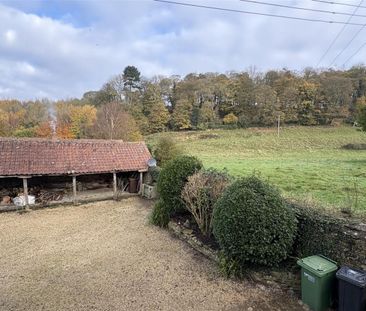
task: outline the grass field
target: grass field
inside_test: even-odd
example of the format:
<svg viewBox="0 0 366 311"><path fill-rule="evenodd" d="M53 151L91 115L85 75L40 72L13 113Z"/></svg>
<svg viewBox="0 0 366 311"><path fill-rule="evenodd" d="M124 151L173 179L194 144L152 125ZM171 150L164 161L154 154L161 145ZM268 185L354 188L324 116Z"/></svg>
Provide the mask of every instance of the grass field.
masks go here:
<svg viewBox="0 0 366 311"><path fill-rule="evenodd" d="M366 134L350 127L290 127L282 129L279 138L275 129L249 129L227 130L214 130L191 132L173 132L151 135L145 139L149 144L154 145L160 136L167 135L173 137L186 153L196 156L202 160L205 166L221 169L227 169L229 173L235 176L245 176L255 172L279 187L286 197L309 201L330 208L350 210L356 214L366 215L366 151L358 150L343 150L341 146L350 143L366 143Z"/></svg>

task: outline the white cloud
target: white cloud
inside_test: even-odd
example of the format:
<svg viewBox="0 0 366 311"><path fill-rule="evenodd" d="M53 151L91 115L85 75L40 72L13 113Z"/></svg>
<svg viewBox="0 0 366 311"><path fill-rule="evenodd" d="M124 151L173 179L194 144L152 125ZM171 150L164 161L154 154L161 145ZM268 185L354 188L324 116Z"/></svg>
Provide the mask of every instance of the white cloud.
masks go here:
<svg viewBox="0 0 366 311"><path fill-rule="evenodd" d="M17 70L18 70L20 74L28 75L32 75L36 74L36 70L35 67L30 64L26 62L19 62L21 63L17 63Z"/></svg>
<svg viewBox="0 0 366 311"><path fill-rule="evenodd" d="M16 33L15 31L10 29L11 30L7 30L4 34L5 40L8 44L12 44L16 39Z"/></svg>
<svg viewBox="0 0 366 311"><path fill-rule="evenodd" d="M17 1L17 8L0 4L0 35L5 39L0 41L0 97L33 98L43 96L58 98L78 96L91 89L98 89L112 76L122 71L126 65L136 65L146 77L158 74L185 74L192 72L243 70L253 64L262 70L277 68L301 69L307 66L314 66L328 45L342 26L291 21L260 16L255 16L165 5L149 1L81 1L57 18L41 14L30 13L41 10L42 5L35 0L30 6L25 2L23 6ZM249 5L239 1L209 1L213 5L291 15L296 13L276 9ZM324 65L328 64L358 28L350 25L324 61ZM364 42L361 34L345 54L340 63ZM289 1L295 5L322 8L327 7L311 1ZM312 13L302 13L302 16L332 19L341 19L332 15L326 16L316 16ZM364 53L360 53L353 62L362 61ZM346 7L334 7L334 10L345 11ZM76 12L82 12L82 16L77 16Z"/></svg>

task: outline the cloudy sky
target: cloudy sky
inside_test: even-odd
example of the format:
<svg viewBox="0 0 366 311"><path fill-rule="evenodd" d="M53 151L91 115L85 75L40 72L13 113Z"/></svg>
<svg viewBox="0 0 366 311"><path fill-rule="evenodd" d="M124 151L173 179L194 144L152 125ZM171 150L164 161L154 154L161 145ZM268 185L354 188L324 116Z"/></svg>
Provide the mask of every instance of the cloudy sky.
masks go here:
<svg viewBox="0 0 366 311"><path fill-rule="evenodd" d="M315 67L325 51L344 25L290 20L277 18L180 6L146 0L0 0L0 98L34 99L48 97L53 99L79 97L86 91L97 90L114 75L122 72L126 65L136 65L146 78L159 74L168 75L177 74L182 75L192 72L212 72L241 71L253 66L260 70L287 68L301 70L308 66ZM235 0L216 1L204 0L180 0L182 2L257 12L315 19L347 22L350 16L303 11L267 6ZM262 0L266 2L353 14L356 7L335 5L308 0ZM328 67L334 58L362 27L348 24L319 66ZM339 68L366 40L366 26L332 65ZM351 22L362 24L366 23L366 1L355 13L362 16L353 16ZM347 63L346 67L363 62L366 52L366 46ZM339 0L345 3L358 5L360 0Z"/></svg>

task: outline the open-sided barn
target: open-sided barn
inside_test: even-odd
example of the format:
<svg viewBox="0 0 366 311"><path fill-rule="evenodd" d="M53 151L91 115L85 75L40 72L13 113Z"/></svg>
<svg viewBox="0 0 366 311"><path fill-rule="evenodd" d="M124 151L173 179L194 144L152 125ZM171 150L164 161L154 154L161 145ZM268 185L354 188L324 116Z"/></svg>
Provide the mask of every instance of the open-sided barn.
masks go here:
<svg viewBox="0 0 366 311"><path fill-rule="evenodd" d="M123 191L129 186L131 192L138 191L142 182L143 174L148 168L147 161L152 157L144 142L126 142L114 140L72 140L38 139L29 138L25 139L0 138L0 189L10 189L20 183L27 206L28 204L28 190L49 187L56 184L65 186L69 184L72 189L73 201L77 202L78 188L83 188L83 184L91 186L96 183L113 188L113 193L115 197L118 191Z"/></svg>

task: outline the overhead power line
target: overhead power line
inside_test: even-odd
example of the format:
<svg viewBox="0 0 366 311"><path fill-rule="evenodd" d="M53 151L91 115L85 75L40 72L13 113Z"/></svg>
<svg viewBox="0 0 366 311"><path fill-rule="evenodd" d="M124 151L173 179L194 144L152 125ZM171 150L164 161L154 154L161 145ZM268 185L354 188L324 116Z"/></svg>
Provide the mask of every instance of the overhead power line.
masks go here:
<svg viewBox="0 0 366 311"><path fill-rule="evenodd" d="M226 8L213 6L201 5L190 3L181 2L165 0L151 0L156 2L169 4L182 6L198 8L230 12L246 14L261 16L273 17L287 19L303 21L312 22L326 23L331 24L345 24L355 26L362 26L365 24L359 23L352 23L340 21L336 21L319 19L307 18L291 16L274 14L268 13L257 12L242 10Z"/></svg>
<svg viewBox="0 0 366 311"><path fill-rule="evenodd" d="M292 9L304 11L314 12L321 13L337 15L351 16L358 17L366 17L366 15L358 14L354 14L343 12L318 9L309 8L292 6L288 5L272 3L260 1L248 0L239 0L243 2L256 4L263 5L278 7Z"/></svg>
<svg viewBox="0 0 366 311"><path fill-rule="evenodd" d="M346 66L344 65L346 64L355 56L366 46L366 42L360 46L348 59L344 62L342 66Z"/></svg>
<svg viewBox="0 0 366 311"><path fill-rule="evenodd" d="M337 34L326 50L320 58L316 66L317 68L319 65L330 50L341 35L347 26L351 24L350 22L352 18L362 4L363 0L360 0L359 4L357 5L352 14L348 19L347 21L341 29Z"/></svg>
<svg viewBox="0 0 366 311"><path fill-rule="evenodd" d="M319 0L312 0L313 2L326 3L326 4L339 5L351 7L357 7L359 6L355 4L351 4L342 2L333 1ZM366 6L360 6L360 8L366 8Z"/></svg>
<svg viewBox="0 0 366 311"><path fill-rule="evenodd" d="M336 56L332 61L330 64L330 66L332 66L338 58L339 56L343 54L343 53L351 44L354 40L359 34L366 26L366 24L360 28L349 41L344 47Z"/></svg>

